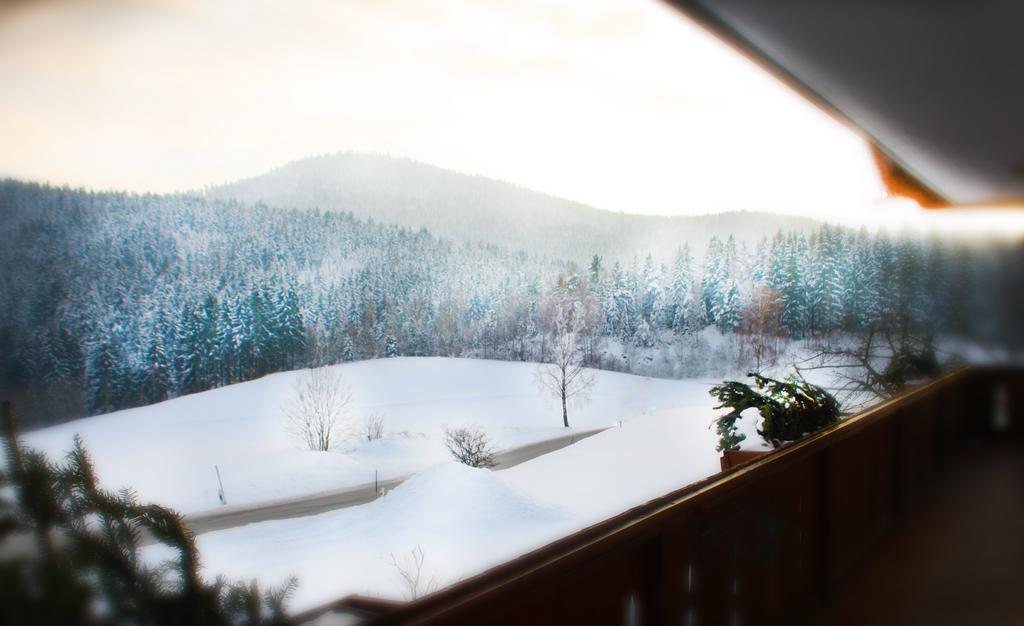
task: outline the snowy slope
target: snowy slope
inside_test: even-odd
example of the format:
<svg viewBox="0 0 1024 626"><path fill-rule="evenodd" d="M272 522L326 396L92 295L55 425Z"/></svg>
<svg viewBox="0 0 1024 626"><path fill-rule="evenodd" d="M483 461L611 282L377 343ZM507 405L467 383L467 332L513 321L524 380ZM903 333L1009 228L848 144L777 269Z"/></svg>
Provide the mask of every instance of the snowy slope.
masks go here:
<svg viewBox="0 0 1024 626"><path fill-rule="evenodd" d="M375 470L380 478L410 474L448 459L441 440L444 425L477 424L484 427L502 449L562 435L560 408L540 393L535 382L536 364L445 358L397 358L336 365L353 392L355 421L374 411L384 416L386 437L373 443L355 440L332 452L310 452L288 433L283 411L293 394L298 371L276 374L258 380L196 394L149 406L84 419L26 434L26 442L58 457L69 449L73 434L80 433L96 464L102 484L111 487L134 486L142 499L156 501L187 513L219 508L215 464L220 470L229 506L332 490L374 481ZM590 403L569 412L573 428L582 430L603 427L671 407L711 407L707 383L655 379L598 371ZM706 436L706 418L700 427Z"/></svg>
<svg viewBox="0 0 1024 626"><path fill-rule="evenodd" d="M199 535L197 541L202 557L203 573L211 578L221 573L233 579L257 578L263 585L278 585L294 574L300 584L288 607L297 612L354 592L402 598L411 596L391 558L401 566L412 560L412 551L422 550L424 588L444 586L461 577L497 564L570 531L575 525L571 516L555 507L536 502L503 484L496 473L449 462L423 471L373 503L302 518L272 521ZM171 556L162 545L144 548L145 557L156 560Z"/></svg>
<svg viewBox="0 0 1024 626"><path fill-rule="evenodd" d="M669 491L715 473L720 469L719 454L715 449L717 435L708 426L712 412L706 407L663 410L655 414L636 419L577 443L501 472L501 476L506 483L541 501L559 503L582 522L593 523L648 501Z"/></svg>
<svg viewBox="0 0 1024 626"><path fill-rule="evenodd" d="M707 409L665 409L652 415L643 415L592 437L507 470L490 472L449 463L424 470L381 499L368 504L304 518L266 522L198 536L205 574L244 578L256 577L265 585L281 584L290 574L299 577L299 588L290 605L293 610L303 610L355 592L402 599L410 594L391 558L403 565L417 548L423 552L423 578L444 586L718 471L718 456L714 451L715 434L707 429ZM150 549L150 559L160 555Z"/></svg>

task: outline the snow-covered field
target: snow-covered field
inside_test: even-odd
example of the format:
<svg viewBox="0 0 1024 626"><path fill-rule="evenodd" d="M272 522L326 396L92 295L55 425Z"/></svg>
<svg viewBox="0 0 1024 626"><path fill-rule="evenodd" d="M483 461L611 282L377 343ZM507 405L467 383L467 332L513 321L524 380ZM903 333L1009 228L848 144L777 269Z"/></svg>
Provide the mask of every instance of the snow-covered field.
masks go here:
<svg viewBox="0 0 1024 626"><path fill-rule="evenodd" d="M398 569L412 564L414 550L422 552L422 591L449 584L715 472L719 469L718 454L714 451L715 435L707 429L707 408L664 409L638 417L575 444L505 470L493 472L447 462L422 471L379 500L363 505L303 518L265 522L198 536L205 574L240 579L255 577L264 585L280 584L293 574L300 584L289 605L294 610L303 610L354 593L406 599L411 594ZM150 549L149 559L170 555Z"/></svg>
<svg viewBox="0 0 1024 626"><path fill-rule="evenodd" d="M27 434L26 442L57 456L69 448L73 434L81 433L105 486L133 485L143 499L159 502L187 513L218 508L215 465L219 468L230 506L315 493L373 481L375 469L381 477L415 474L388 494L371 503L307 517L263 522L198 536L205 573L275 585L294 575L300 582L290 607L298 611L354 592L401 598L410 594L399 572L421 550L423 587L446 585L718 471L715 432L708 426L715 412L708 390L713 381L655 379L598 370L589 402L569 411L574 430L609 428L602 433L503 471L476 470L450 461L442 441L444 425L478 424L487 430L501 449L564 435L560 407L537 388L535 364L447 358L397 358L336 365L353 394L355 422L374 412L385 416L385 438L372 442L357 438L330 452L311 452L290 434L284 412L302 372L289 372L140 408L82 420ZM748 449L759 445L752 418L741 422ZM160 560L162 547L149 546L146 558Z"/></svg>
<svg viewBox="0 0 1024 626"><path fill-rule="evenodd" d="M215 466L219 469L229 507L332 490L373 482L375 474L382 479L413 473L449 459L442 441L443 427L473 424L483 427L502 450L563 435L560 406L540 392L535 380L536 364L463 359L429 358L395 358L335 365L353 392L352 415L357 428L371 412L384 416L385 437L372 443L354 436L330 452L311 452L290 433L284 410L295 394L295 382L302 372L289 372L134 409L84 419L26 434L26 442L58 458L70 448L73 434L80 433L96 465L101 483L108 487L133 486L143 500L156 501L188 514L220 508ZM610 372L598 372L589 403L569 411L574 431L605 427L671 407L710 407L707 383L653 379Z"/></svg>

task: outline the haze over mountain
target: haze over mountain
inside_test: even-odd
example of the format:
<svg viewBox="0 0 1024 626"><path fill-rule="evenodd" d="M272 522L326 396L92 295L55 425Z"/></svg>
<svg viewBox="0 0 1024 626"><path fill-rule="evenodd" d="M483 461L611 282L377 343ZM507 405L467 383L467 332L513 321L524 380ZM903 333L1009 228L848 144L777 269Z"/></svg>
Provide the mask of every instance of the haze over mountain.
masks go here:
<svg viewBox="0 0 1024 626"><path fill-rule="evenodd" d="M752 243L779 230L811 232L821 224L808 218L742 211L696 216L655 216L610 212L486 177L463 174L407 159L360 153L342 153L299 160L259 176L208 189L207 196L217 199L233 199L246 203L262 202L272 207L345 211L360 217L416 228L424 227L436 235L458 241L482 241L585 263L595 253L612 260L627 260L650 252L666 259L685 242L699 256L710 237L736 237L737 241Z"/></svg>

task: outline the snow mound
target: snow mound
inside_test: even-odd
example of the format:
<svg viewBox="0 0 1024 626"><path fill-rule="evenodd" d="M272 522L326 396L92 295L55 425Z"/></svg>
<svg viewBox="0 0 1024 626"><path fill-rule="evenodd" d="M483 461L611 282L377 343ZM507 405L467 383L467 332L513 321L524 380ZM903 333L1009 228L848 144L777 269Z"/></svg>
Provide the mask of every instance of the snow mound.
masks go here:
<svg viewBox="0 0 1024 626"><path fill-rule="evenodd" d="M353 592L400 598L409 595L397 568L409 564L415 551L422 555L423 580L442 587L542 545L573 529L577 524L569 514L554 506L544 505L507 484L490 471L448 462L423 470L375 502L307 517L264 522L198 536L206 576L224 575L232 579L247 579L254 576L265 586L278 585L291 575L298 576L299 587L289 606L299 611ZM151 545L146 556L154 562L169 555Z"/></svg>
<svg viewBox="0 0 1024 626"><path fill-rule="evenodd" d="M420 526L425 525L441 530L462 526L480 528L495 524L508 524L531 520L552 521L568 517L560 509L539 503L529 496L511 487L490 470L471 467L452 461L422 471L397 487L379 501L377 513L388 519L415 518Z"/></svg>
<svg viewBox="0 0 1024 626"><path fill-rule="evenodd" d="M512 488L545 502L556 502L572 515L578 516L580 527L614 515L719 471L719 454L715 449L716 435L708 427L710 420L707 411L692 409L676 409L639 417L574 444L498 473L499 477Z"/></svg>

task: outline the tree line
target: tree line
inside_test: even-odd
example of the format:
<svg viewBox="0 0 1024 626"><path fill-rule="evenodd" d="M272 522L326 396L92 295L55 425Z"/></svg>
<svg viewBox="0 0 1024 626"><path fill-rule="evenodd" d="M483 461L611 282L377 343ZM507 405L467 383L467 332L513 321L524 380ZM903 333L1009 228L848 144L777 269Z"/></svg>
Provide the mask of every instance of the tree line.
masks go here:
<svg viewBox="0 0 1024 626"><path fill-rule="evenodd" d="M337 211L287 210L209 199L199 195L142 195L94 192L7 181L0 183L0 218L7 242L0 249L0 287L6 298L0 314L0 391L39 424L140 405L251 379L273 372L342 361L397 356L467 356L530 361L550 360L560 311L577 310L580 357L590 366L633 370L635 365L615 357L618 352L653 350L711 327L728 336L751 332L755 310L772 312L771 334L798 339L837 329L855 332L896 311L911 324L934 332L998 334L1013 331L1013 312L988 305L994 292L1019 287L1020 277L1001 271L1015 250L976 247L929 238L860 231L824 225L814 235L780 231L753 242L713 237L701 251L682 246L672 258L637 256L632 263L608 263L596 254L588 266L483 242L455 244L426 232L380 223Z"/></svg>

